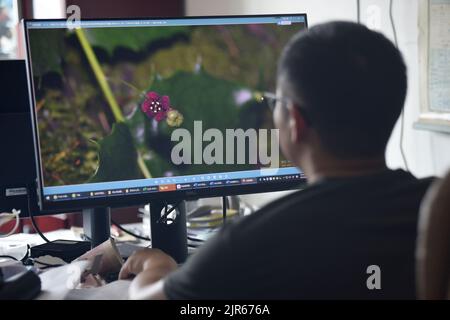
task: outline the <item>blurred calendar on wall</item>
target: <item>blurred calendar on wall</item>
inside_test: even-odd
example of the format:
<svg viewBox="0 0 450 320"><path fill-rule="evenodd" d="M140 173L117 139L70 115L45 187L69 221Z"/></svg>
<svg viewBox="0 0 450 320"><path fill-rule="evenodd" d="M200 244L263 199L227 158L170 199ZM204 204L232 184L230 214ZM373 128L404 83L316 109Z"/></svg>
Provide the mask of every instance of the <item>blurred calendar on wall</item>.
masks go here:
<svg viewBox="0 0 450 320"><path fill-rule="evenodd" d="M420 0L419 16L419 34L421 97L421 112L416 128L450 132L450 0Z"/></svg>

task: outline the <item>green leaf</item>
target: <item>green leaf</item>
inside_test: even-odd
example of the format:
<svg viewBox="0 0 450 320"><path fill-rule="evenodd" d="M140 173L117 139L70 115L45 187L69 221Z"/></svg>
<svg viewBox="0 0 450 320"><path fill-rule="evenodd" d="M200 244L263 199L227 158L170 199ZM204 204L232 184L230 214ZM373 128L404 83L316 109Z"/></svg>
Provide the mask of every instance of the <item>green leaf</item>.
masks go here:
<svg viewBox="0 0 450 320"><path fill-rule="evenodd" d="M211 128L222 130L236 127L239 119L240 108L234 100L234 94L240 90L244 89L244 87L233 82L217 78L203 71L197 73L179 72L167 79L156 80L149 91L154 91L160 94L169 96L172 108L178 110L184 117L184 121L182 127L193 133L194 121L202 121L204 130ZM161 126L163 130L164 128L171 134L171 129L166 126Z"/></svg>
<svg viewBox="0 0 450 320"><path fill-rule="evenodd" d="M153 28L132 27L128 28L99 28L85 29L87 37L91 44L91 45L105 49L111 56L115 49L119 47L127 48L137 52L148 47L149 44L156 41L168 39L177 34L188 34L189 29L185 27L175 27Z"/></svg>
<svg viewBox="0 0 450 320"><path fill-rule="evenodd" d="M138 156L136 148L133 142L132 136L128 127L125 123L117 123L113 125L112 133L99 142L99 166L97 171L90 181L95 183L99 182L131 180L143 178L138 166L137 158Z"/></svg>
<svg viewBox="0 0 450 320"><path fill-rule="evenodd" d="M173 166L171 161L167 159L162 158L159 154L155 153L151 153L151 159L145 161L146 164L148 168L151 168L153 176L156 177L163 177L168 172L170 172L175 176L179 175L179 171Z"/></svg>
<svg viewBox="0 0 450 320"><path fill-rule="evenodd" d="M154 91L160 94L169 96L172 108L180 112L185 117L181 128L187 129L194 138L194 121L202 121L203 132L211 128L219 129L224 135L226 129L243 128L241 124L243 112L248 110L246 105L238 105L235 100L235 94L242 90L248 90L243 85L215 77L202 70L197 73L178 72L169 78L156 80L148 91ZM156 133L152 127L152 120L145 117L146 145L168 163L171 163L171 150L176 143L171 142L171 134L176 128L169 127L165 121L159 122ZM195 174L209 172L221 172L247 169L252 166L236 165L213 165L209 166L195 165L173 167L172 171L180 171L184 174ZM253 118L247 117L246 122ZM155 170L150 167L151 172Z"/></svg>
<svg viewBox="0 0 450 320"><path fill-rule="evenodd" d="M38 77L41 77L49 72L54 72L61 73L62 71L61 65L63 56L65 31L64 29L31 29L29 38L30 40L30 48L33 61L33 74Z"/></svg>
<svg viewBox="0 0 450 320"><path fill-rule="evenodd" d="M145 114L141 110L140 106L136 106L134 110L131 115L126 118L125 122L129 128L132 136L134 137L135 146L139 149L145 149L145 143L144 138L145 125L147 118Z"/></svg>

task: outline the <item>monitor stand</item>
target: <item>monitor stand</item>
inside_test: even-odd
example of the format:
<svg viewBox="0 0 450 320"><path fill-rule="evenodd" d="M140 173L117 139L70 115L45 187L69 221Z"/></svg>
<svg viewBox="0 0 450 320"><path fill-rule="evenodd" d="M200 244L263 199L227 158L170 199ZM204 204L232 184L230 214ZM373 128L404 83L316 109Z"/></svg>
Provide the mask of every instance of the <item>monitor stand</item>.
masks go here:
<svg viewBox="0 0 450 320"><path fill-rule="evenodd" d="M93 209L85 209L82 211L83 217L83 225L84 233L91 243L92 248L95 248L109 239L110 239L111 215L111 208L95 208Z"/></svg>
<svg viewBox="0 0 450 320"><path fill-rule="evenodd" d="M180 264L185 262L188 256L187 235L186 212L186 202L173 201L169 203L162 201L152 201L150 204L150 228L151 232L152 248L156 248L161 250L174 258L176 262ZM111 208L96 208L92 209L83 209L83 225L84 233L91 242L92 249L110 239L111 212ZM168 221L162 221L161 218L165 212L166 205L170 208L175 205L171 203L177 203L178 205L175 211L175 218Z"/></svg>
<svg viewBox="0 0 450 320"><path fill-rule="evenodd" d="M156 248L161 250L174 258L176 262L180 264L185 262L188 256L187 237L186 210L186 202L184 201L180 202L174 201L168 204L162 201L152 201L150 204L150 228L151 232L152 248ZM175 205L173 203L179 204L174 212L175 219L167 221L161 221L161 218L164 214L166 205L170 208ZM169 218L173 216L170 214Z"/></svg>

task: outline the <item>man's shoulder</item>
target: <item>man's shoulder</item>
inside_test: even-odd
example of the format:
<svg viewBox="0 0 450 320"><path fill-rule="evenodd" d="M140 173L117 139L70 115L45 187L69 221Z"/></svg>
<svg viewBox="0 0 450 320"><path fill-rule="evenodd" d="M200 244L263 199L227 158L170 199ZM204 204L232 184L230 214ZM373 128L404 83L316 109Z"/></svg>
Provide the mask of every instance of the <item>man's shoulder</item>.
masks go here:
<svg viewBox="0 0 450 320"><path fill-rule="evenodd" d="M342 179L328 180L315 184L307 186L304 188L282 197L266 205L250 216L245 218L240 224L243 228L246 225L264 223L270 224L293 215L298 219L307 219L324 211L328 212L348 206L350 211L358 201L371 206L370 201L377 204L389 207L390 201L409 202L416 207L421 201L423 197L435 178L433 177L421 178L417 178L410 173L402 170L388 170L383 173L371 176Z"/></svg>
<svg viewBox="0 0 450 320"><path fill-rule="evenodd" d="M235 224L233 229L241 231L247 228L249 232L252 230L257 230L266 226L269 228L275 228L278 224L282 224L289 220L289 216L295 216L297 220L303 217L308 216L307 212L314 212L318 206L322 206L325 205L322 200L327 195L327 188L323 186L318 186L314 185L302 188L277 199L260 208L252 214L242 219Z"/></svg>

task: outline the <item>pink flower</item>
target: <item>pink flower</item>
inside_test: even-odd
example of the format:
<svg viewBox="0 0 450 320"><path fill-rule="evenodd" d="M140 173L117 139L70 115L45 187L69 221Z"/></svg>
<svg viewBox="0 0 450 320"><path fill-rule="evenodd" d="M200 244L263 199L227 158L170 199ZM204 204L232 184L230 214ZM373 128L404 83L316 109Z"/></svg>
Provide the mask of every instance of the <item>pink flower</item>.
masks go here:
<svg viewBox="0 0 450 320"><path fill-rule="evenodd" d="M154 119L159 122L167 118L167 113L171 110L170 105L170 98L167 96L161 96L155 92L147 93L144 101L141 107L142 110L149 118Z"/></svg>

